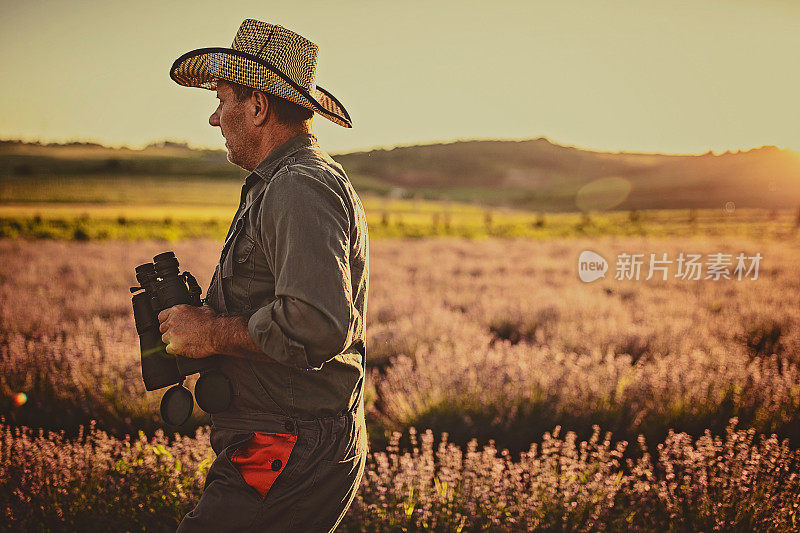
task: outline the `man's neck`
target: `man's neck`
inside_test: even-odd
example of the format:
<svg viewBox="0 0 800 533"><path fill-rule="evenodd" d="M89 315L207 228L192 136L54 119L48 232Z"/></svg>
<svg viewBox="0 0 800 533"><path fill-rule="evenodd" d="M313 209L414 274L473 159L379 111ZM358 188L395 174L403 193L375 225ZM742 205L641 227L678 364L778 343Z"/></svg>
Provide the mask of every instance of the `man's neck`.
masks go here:
<svg viewBox="0 0 800 533"><path fill-rule="evenodd" d="M311 133L310 128L277 128L268 134L263 136L261 142L256 148L253 154L253 159L249 162L247 170L252 172L258 165L262 161L277 148L289 140L299 135Z"/></svg>

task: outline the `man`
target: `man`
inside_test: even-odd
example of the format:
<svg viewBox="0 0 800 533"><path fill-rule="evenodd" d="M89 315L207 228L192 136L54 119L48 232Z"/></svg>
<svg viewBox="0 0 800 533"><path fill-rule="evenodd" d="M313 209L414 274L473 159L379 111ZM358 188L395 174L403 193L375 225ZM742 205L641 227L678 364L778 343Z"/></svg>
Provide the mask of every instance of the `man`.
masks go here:
<svg viewBox="0 0 800 533"><path fill-rule="evenodd" d="M186 53L173 63L170 75L179 84L216 90L219 105L208 121L225 136L229 161L251 171L242 188L240 204L229 231L203 307L179 305L159 313L160 329L171 353L198 358L222 353L220 368L230 382L234 399L225 411L212 414L211 444L218 456L209 470L200 502L181 522L178 531L332 531L342 519L360 484L367 453L367 439L363 408L365 348L365 321L368 281L368 234L363 208L342 167L321 150L311 129L313 111L345 127L352 127L346 110L334 97L315 85L317 45L280 26L249 19L242 23L231 48L205 48Z"/></svg>

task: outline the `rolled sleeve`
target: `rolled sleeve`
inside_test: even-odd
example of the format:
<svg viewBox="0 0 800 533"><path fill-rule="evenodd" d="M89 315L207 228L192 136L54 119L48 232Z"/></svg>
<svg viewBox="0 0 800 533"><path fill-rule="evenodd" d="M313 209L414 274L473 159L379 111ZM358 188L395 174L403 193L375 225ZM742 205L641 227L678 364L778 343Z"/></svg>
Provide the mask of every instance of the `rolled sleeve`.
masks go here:
<svg viewBox="0 0 800 533"><path fill-rule="evenodd" d="M275 277L275 299L255 312L248 321L248 330L253 340L270 358L288 366L310 370L317 369L346 348L352 335L353 308L349 262L349 237L350 227L348 214L339 195L322 181L307 173L290 167L273 177L264 193L260 216L262 241Z"/></svg>

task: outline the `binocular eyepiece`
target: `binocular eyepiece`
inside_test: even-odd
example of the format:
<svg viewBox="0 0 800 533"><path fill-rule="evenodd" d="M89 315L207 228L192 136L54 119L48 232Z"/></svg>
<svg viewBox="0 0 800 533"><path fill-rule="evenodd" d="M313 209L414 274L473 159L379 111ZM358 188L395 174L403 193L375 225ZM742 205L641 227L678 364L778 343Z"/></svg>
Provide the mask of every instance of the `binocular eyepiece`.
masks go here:
<svg viewBox="0 0 800 533"><path fill-rule="evenodd" d="M168 251L155 256L152 263L146 263L135 267L135 273L139 286L131 288L135 324L140 340L142 375L146 390L150 391L173 385L164 395L161 402L161 414L165 421L172 425L182 425L192 413L194 400L190 391L183 386L184 377L200 372L194 391L198 405L205 411L213 414L228 409L232 396L230 380L218 369L220 355L199 359L168 354L159 329L158 314L163 310L179 304L202 306L201 290L195 278L187 270L179 274L179 263L173 251Z"/></svg>

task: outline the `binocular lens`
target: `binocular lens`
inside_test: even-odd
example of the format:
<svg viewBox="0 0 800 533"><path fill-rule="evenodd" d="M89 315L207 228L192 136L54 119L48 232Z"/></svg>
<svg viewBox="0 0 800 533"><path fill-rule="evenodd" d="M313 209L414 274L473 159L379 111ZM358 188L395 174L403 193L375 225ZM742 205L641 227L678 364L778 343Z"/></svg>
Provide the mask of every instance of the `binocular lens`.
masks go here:
<svg viewBox="0 0 800 533"><path fill-rule="evenodd" d="M172 276L177 276L179 272L179 263L175 256L174 252L169 251L159 254L154 257L154 267L157 274L160 278L166 278Z"/></svg>
<svg viewBox="0 0 800 533"><path fill-rule="evenodd" d="M136 278L142 287L144 287L149 284L156 280L156 275L155 268L153 263L146 263L141 265L140 265L135 268Z"/></svg>
<svg viewBox="0 0 800 533"><path fill-rule="evenodd" d="M220 372L214 370L201 373L195 386L195 399L202 410L208 413L213 414L221 412L228 408L232 399L232 388L230 382L226 376Z"/></svg>
<svg viewBox="0 0 800 533"><path fill-rule="evenodd" d="M189 418L193 410L194 401L191 393L188 389L181 385L176 385L168 389L162 398L160 409L162 417L168 424L175 426L183 425Z"/></svg>

